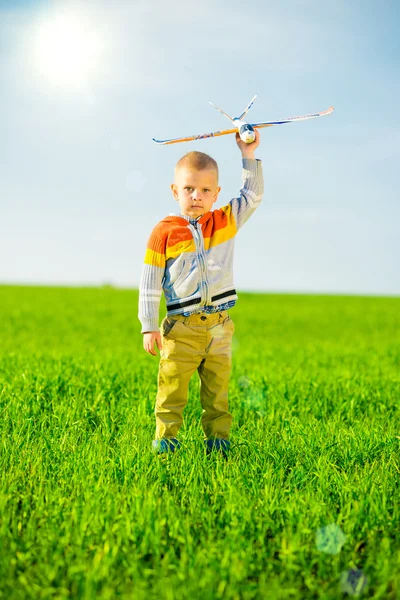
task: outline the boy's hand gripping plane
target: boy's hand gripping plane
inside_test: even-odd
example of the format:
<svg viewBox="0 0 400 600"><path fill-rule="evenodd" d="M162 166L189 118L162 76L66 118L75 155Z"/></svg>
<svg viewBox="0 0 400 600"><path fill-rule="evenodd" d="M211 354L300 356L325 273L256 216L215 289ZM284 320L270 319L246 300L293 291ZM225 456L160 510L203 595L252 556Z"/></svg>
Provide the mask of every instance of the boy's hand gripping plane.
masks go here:
<svg viewBox="0 0 400 600"><path fill-rule="evenodd" d="M217 131L210 133L166 140L157 140L153 138L153 141L158 144L169 144L195 140L224 135L238 132L241 139L246 143L251 144L255 139L255 134L254 129L257 128L267 127L309 119L328 115L332 113L334 109L333 105L325 111L301 116L291 117L279 120L253 124L250 124L243 120L244 117L253 104L257 96L256 94L239 117L232 118L217 106L210 102L215 108L231 121L233 127L230 129Z"/></svg>

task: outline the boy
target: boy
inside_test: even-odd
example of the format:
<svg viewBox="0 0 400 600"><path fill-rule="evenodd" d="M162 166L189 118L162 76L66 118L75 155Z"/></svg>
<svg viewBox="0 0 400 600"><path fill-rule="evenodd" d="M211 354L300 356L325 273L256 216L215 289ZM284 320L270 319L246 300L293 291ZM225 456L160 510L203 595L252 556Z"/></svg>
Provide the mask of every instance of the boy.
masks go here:
<svg viewBox="0 0 400 600"><path fill-rule="evenodd" d="M234 236L261 203L263 192L262 162L254 157L254 151L259 145L259 133L256 129L256 140L248 145L236 134L236 142L242 154L242 167L243 185L238 198L234 198L222 208L211 211L221 189L218 185L218 166L214 159L201 152L189 152L178 161L171 190L180 208L180 214L171 213L154 227L148 241L139 288L139 317L142 327L144 350L155 356L154 343L160 351L158 386L155 409L156 431L152 446L159 453L173 451L181 446L176 436L183 421L183 410L187 402L189 380L196 369L200 378L200 401L203 408L202 423L207 454L214 448L226 454L230 447L229 434L233 416L228 412L228 389L231 367L231 342L235 327L228 311L238 300L232 277ZM159 307L162 289L165 293L167 313L158 329Z"/></svg>

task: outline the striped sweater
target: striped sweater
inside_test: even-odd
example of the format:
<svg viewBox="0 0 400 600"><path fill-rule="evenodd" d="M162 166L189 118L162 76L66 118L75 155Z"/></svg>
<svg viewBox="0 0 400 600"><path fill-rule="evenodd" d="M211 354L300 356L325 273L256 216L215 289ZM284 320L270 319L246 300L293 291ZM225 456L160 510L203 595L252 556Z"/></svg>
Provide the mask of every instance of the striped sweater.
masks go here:
<svg viewBox="0 0 400 600"><path fill-rule="evenodd" d="M238 198L234 198L227 204L219 209L207 212L196 219L185 215L172 213L157 223L148 240L139 287L139 311L138 316L142 326L141 333L159 330L159 307L163 290L166 301L167 315L182 314L192 314L198 312L210 312L233 306L238 298L233 281L233 259L235 235L254 212L261 202L263 194L263 181L262 164L259 159L242 158L242 176L243 184Z"/></svg>

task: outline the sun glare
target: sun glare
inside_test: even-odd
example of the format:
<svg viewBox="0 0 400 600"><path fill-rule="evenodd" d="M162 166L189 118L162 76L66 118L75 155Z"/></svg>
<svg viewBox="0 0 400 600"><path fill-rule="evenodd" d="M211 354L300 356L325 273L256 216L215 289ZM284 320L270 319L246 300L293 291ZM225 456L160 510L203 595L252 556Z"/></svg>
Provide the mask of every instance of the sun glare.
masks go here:
<svg viewBox="0 0 400 600"><path fill-rule="evenodd" d="M99 63L101 48L100 40L80 16L61 15L44 20L39 26L36 37L34 50L35 56L35 63L40 72L53 83L68 86L75 86L86 83L88 78L94 74Z"/></svg>

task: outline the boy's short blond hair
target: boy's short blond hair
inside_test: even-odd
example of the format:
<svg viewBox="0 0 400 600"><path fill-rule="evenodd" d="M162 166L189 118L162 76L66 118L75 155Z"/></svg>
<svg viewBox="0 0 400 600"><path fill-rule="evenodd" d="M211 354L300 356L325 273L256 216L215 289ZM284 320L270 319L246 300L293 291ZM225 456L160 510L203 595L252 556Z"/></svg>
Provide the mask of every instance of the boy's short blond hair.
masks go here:
<svg viewBox="0 0 400 600"><path fill-rule="evenodd" d="M175 176L180 168L191 168L197 170L207 170L212 169L216 171L217 179L218 183L219 171L217 162L210 156L202 152L196 151L191 151L184 155L177 163L175 167Z"/></svg>

